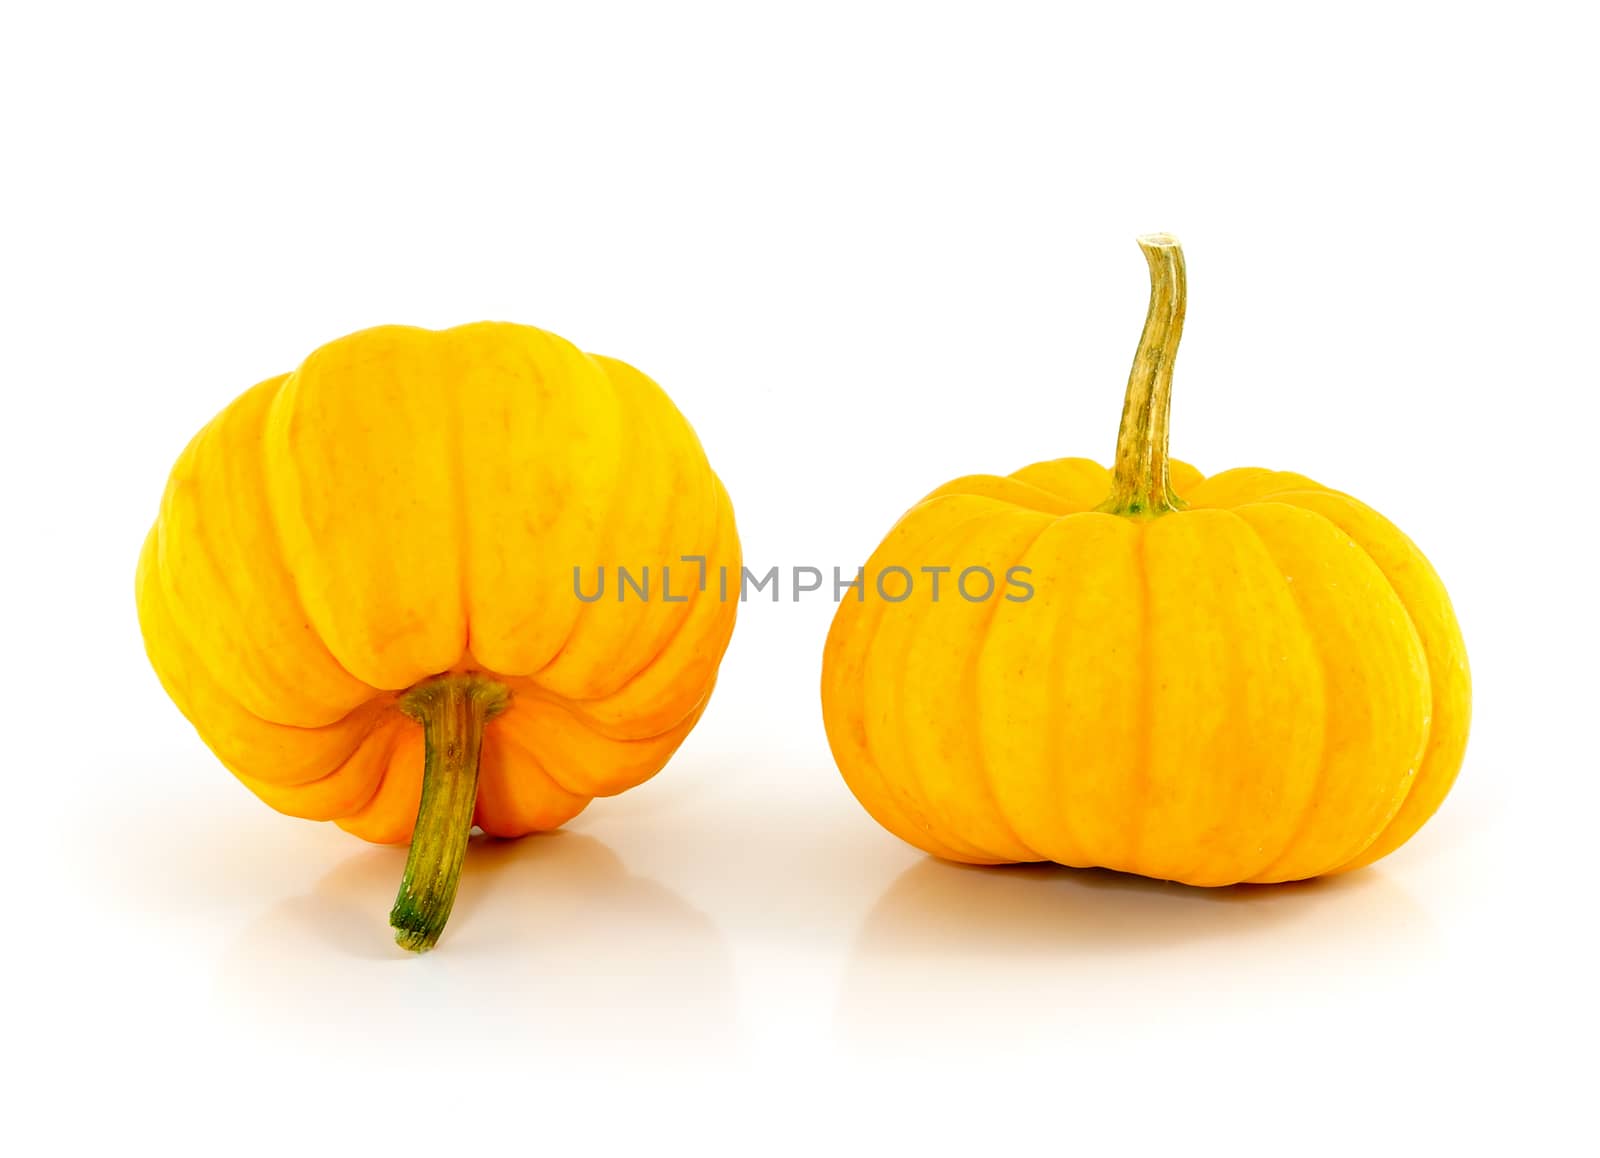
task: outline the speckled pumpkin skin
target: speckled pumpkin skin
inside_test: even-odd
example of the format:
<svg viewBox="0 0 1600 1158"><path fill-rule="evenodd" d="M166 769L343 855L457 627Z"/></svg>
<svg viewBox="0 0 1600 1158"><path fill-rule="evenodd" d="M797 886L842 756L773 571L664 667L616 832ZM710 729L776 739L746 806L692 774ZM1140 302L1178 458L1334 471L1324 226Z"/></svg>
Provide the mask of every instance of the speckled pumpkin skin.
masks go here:
<svg viewBox="0 0 1600 1158"><path fill-rule="evenodd" d="M1112 489L1111 472L1090 460L1070 458L1032 465L1008 477L971 476L937 489L901 519L866 565L869 576L889 566L1030 567L1031 600L970 602L920 582L904 602L886 602L871 584L839 607L826 646L821 694L831 749L852 792L884 827L922 850L951 860L983 864L1050 860L1208 886L1301 879L1362 867L1401 846L1436 811L1458 773L1469 731L1470 687L1465 648L1445 589L1424 556L1398 529L1362 503L1298 475L1244 467L1204 479L1192 466L1171 462L1171 486L1188 508L1141 520L1093 511Z"/></svg>
<svg viewBox="0 0 1600 1158"><path fill-rule="evenodd" d="M493 835L514 836L562 824L598 795L612 795L645 780L666 762L705 709L738 606L699 589L700 564L679 559L693 554L738 573L741 558L731 504L692 430L661 389L638 371L530 327L484 322L442 331L390 326L356 333L318 349L298 369L249 389L197 435L176 464L137 568L137 600L147 652L165 688L222 762L269 805L296 816L330 820L371 841L409 840L421 790L424 730L395 707L402 692L442 672L481 672L511 688L510 707L486 726L474 822ZM582 601L574 593L573 567L614 572L670 567L673 599Z"/></svg>

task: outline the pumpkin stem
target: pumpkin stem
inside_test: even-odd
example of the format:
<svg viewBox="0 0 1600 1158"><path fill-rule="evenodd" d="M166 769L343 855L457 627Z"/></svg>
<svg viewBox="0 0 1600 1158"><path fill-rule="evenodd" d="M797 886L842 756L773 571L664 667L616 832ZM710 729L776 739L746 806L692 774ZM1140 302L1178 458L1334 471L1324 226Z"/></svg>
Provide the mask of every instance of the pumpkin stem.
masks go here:
<svg viewBox="0 0 1600 1158"><path fill-rule="evenodd" d="M1172 366L1182 334L1186 305L1186 271L1180 244L1171 235L1158 233L1141 236L1137 240L1150 268L1151 292L1147 316L1130 373L1119 432L1111 494L1096 510L1119 515L1152 517L1181 509L1186 505L1173 493L1169 478L1168 453Z"/></svg>
<svg viewBox="0 0 1600 1158"><path fill-rule="evenodd" d="M477 675L450 674L419 684L399 699L399 709L424 726L425 754L421 799L402 881L390 918L398 945L422 953L435 945L452 910L471 827L477 794L481 746L485 723L506 708L510 693L504 685Z"/></svg>

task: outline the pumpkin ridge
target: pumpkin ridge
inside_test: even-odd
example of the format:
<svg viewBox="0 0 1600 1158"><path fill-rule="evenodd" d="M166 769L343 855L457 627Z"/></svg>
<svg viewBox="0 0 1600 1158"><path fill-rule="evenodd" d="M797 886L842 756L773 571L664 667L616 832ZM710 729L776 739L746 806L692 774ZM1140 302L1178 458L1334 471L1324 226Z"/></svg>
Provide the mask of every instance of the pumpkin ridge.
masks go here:
<svg viewBox="0 0 1600 1158"><path fill-rule="evenodd" d="M258 463L264 497L264 505L278 562L289 578L289 589L309 633L313 636L335 665L353 681L370 687L374 685L354 674L323 636L308 610L302 586L302 578L297 569L289 565L283 534L282 513L277 505L279 488L269 485L266 455L267 433L280 406L286 409L292 408L293 402L289 395L291 384L297 382L300 366L283 376L274 389L271 402L261 410L261 426L251 440L250 451ZM403 689L372 689L376 692L395 692ZM285 415L286 426L292 426L292 416Z"/></svg>
<svg viewBox="0 0 1600 1158"><path fill-rule="evenodd" d="M519 697L558 707L565 711L587 730L613 743L647 743L658 739L679 726L696 709L694 704L680 717L656 731L643 735L620 735L613 733L611 725L585 711L585 705L605 703L612 695L589 700L572 699L531 682L531 677L510 677L507 681ZM498 677L497 673L484 672Z"/></svg>
<svg viewBox="0 0 1600 1158"><path fill-rule="evenodd" d="M202 650L194 645L193 640L184 635L180 626L173 622L170 610L166 613L172 635L182 638L191 661L228 700L232 706L262 724L303 733L311 733L338 728L356 715L371 708L373 704L392 698L393 693L372 689L368 698L353 706L336 718L319 725L304 725L288 723L263 716L242 702L234 691L223 682ZM164 589L158 594L170 608L169 596ZM155 565L158 570L162 570L159 560Z"/></svg>
<svg viewBox="0 0 1600 1158"><path fill-rule="evenodd" d="M1069 817L1072 812L1065 804L1067 777L1057 775L1054 787L1053 800L1056 807L1056 823L1067 836L1067 844L1080 853L1086 853L1088 846ZM1046 693L1054 694L1064 681L1067 664L1067 649L1054 645L1061 634L1061 624L1059 620L1050 627L1051 653L1046 680ZM1068 754L1063 751L1064 715L1060 712L1050 712L1050 742L1044 746L1064 765ZM1093 510L1077 510L1050 521L1019 558L1025 558L1047 531L1070 519L1094 514ZM1047 861L1054 861L1055 857L1041 857Z"/></svg>
<svg viewBox="0 0 1600 1158"><path fill-rule="evenodd" d="M1432 729L1433 696L1431 664L1409 605L1394 585L1387 572L1374 558L1363 543L1337 522L1322 512L1286 500L1294 495L1313 494L1332 494L1350 502L1360 502L1349 495L1322 487L1275 492L1240 504L1238 509L1255 506L1280 506L1301 512L1327 524L1346 539L1353 549L1369 562L1393 595L1413 635L1417 638L1425 675L1429 681L1428 713L1422 724L1422 732L1416 752L1412 756L1411 772L1386 815L1373 832L1356 847L1297 879L1306 879L1335 873L1344 865L1362 856L1383 834L1393 822L1416 785L1423 756L1427 750ZM1260 875L1272 872L1275 862L1262 869ZM1278 859L1283 860L1293 848L1291 844ZM1314 650L1321 661L1321 646L1316 646ZM1326 773L1326 761L1321 772Z"/></svg>
<svg viewBox="0 0 1600 1158"><path fill-rule="evenodd" d="M606 548L615 529L615 518L619 503L617 487L605 488L607 499L604 514L598 521L595 529L594 548L598 557L604 558ZM561 642L546 660L530 673L530 677L536 679L542 675L566 654L582 618L581 613L574 615ZM622 398L615 383L601 362L587 351L578 350L579 354L595 368L611 393L620 428L624 425L620 419L623 409ZM627 460L619 438L618 464Z"/></svg>
<svg viewBox="0 0 1600 1158"><path fill-rule="evenodd" d="M625 746L654 744L681 728L707 706L714 689L714 685L707 688L700 698L679 718L656 732L640 736L616 735L604 724L593 719L577 709L574 702L535 687L519 688L513 683L513 695L526 701L531 701L550 706L562 711L584 730L611 744ZM582 789L572 787L551 774L565 790L582 794Z"/></svg>
<svg viewBox="0 0 1600 1158"><path fill-rule="evenodd" d="M631 776L624 781L611 783L591 793L594 797L605 798L617 795L654 777L686 739L709 705L715 685L714 679L706 692L684 718L657 735L634 741L615 741L620 744L656 744L670 740L670 744L662 754L657 767L642 775ZM565 785L558 778L556 783ZM581 791L577 789L566 789L575 792Z"/></svg>
<svg viewBox="0 0 1600 1158"><path fill-rule="evenodd" d="M366 696L338 716L313 725L274 719L249 706L237 688L217 669L215 657L192 636L174 608L182 602L176 590L177 574L169 564L165 544L173 526L169 517L173 483L187 462L191 468L183 481L200 493L202 476L192 471L204 447L219 458L229 455L231 448L228 441L209 447L210 440L222 438L223 433L248 436L243 457L254 463L254 475L264 478L264 465L252 443L259 443L261 429L250 430L248 420L264 421L272 401L254 411L237 409L258 390L270 384L273 399L291 375L285 374L259 382L218 413L189 441L173 469L173 478L164 494L155 525L157 548L154 562L155 576L167 609L166 617L170 630L185 643L193 662L202 668L220 693L239 709L268 725L308 730L336 726L370 703L379 692L345 668L306 616L293 575L283 558L281 543L274 527L271 541L278 569L290 580L286 585L296 598L297 617L304 624L309 640L344 679L366 690ZM230 581L235 567L224 565L216 552L211 535L191 535L188 544L209 563L207 581L219 584L233 615L241 613L238 587ZM232 523L215 518L222 534L232 534ZM231 415L234 430L227 425Z"/></svg>
<svg viewBox="0 0 1600 1158"><path fill-rule="evenodd" d="M355 814L361 811L376 797L382 786L397 737L397 730L388 729L386 714L379 714L354 748L337 767L317 779L292 785L276 785L264 780L237 773L235 777L260 799L276 810L290 816L321 821ZM339 809L310 809L299 798L303 791L310 790L345 772L353 761L361 755L363 748L381 731L386 732L383 754L376 756L378 771L359 800Z"/></svg>
<svg viewBox="0 0 1600 1158"><path fill-rule="evenodd" d="M253 780L282 789L297 789L318 783L337 773L379 727L386 717L389 709L385 707L371 711L371 718L354 740L350 749L330 768L305 779L289 782L275 781L269 778L241 771L234 761L230 760L215 749L204 734L201 738L217 758L233 775L242 780ZM370 701L349 713L354 716L363 709L371 709L375 701ZM347 715L338 724L343 723L351 717ZM276 727L294 727L291 725L272 725ZM316 731L320 729L303 729L303 731ZM331 730L336 724L325 726Z"/></svg>
<svg viewBox="0 0 1600 1158"><path fill-rule="evenodd" d="M627 363L601 356L591 356L591 360L599 364L609 381L626 380L629 373L637 378L626 387L632 393L635 409L653 407L669 413L682 429L688 425L659 386ZM642 660L600 699L609 699L619 694L622 689L648 671L689 619L690 603L684 604L656 646L643 648ZM707 479L713 473L696 437L689 439L698 457L698 469L686 473L687 480L710 497L715 521L711 525L713 535L721 530L719 494L720 484L710 484ZM648 645L652 625L648 613L636 616L627 635L614 642L613 654L620 657L637 648L642 640ZM669 532L662 535L662 542L668 542L681 531L678 521L684 508L694 503L695 499L682 499L668 507ZM623 423L631 436L644 428L640 422ZM641 442L636 436L631 443L637 456ZM619 463L626 464L632 459L625 453L619 457ZM624 484L620 493L631 494L634 489ZM613 378L612 365L625 372ZM663 461L677 456L662 454ZM686 432L680 428L675 434L681 435Z"/></svg>
<svg viewBox="0 0 1600 1158"><path fill-rule="evenodd" d="M612 394L617 433L616 473L612 479L614 485L606 488L608 498L605 515L596 529L593 548L602 565L610 557L610 549L634 491L625 478L626 467L641 457L641 422L628 420L629 412L638 410L638 400L629 398L629 387L612 373L608 363L627 365L579 350L579 354L595 369ZM562 643L533 674L535 679L545 679L558 662L572 652L575 640L586 630L595 630L581 611L573 617ZM614 655L623 654L645 626L644 616L634 618L627 635L607 642L606 650ZM598 702L614 696L620 688L620 683L603 694L580 698L590 702ZM630 679L648 668L660 652L655 652L630 675ZM619 562L619 566L632 564Z"/></svg>
<svg viewBox="0 0 1600 1158"><path fill-rule="evenodd" d="M372 719L333 768L306 779L285 783L242 772L236 762L220 752L210 729L204 728L194 712L193 698L186 686L181 695L173 693L170 685L176 682L151 655L151 660L164 687L186 719L194 726L203 743L237 779L273 785L284 790L317 782L336 771L365 741L387 710L378 706L387 696L378 691L334 721L312 727L277 722L262 717L240 702L234 692L220 681L202 653L173 619L169 596L159 574L162 567L158 551L152 549L150 565L157 573L144 584L144 600L159 601L161 620L171 647L181 650L183 661L179 666L186 671L192 670L235 710L268 728L303 734L335 732L359 713L370 712ZM159 520L150 533L158 542L162 533Z"/></svg>
<svg viewBox="0 0 1600 1158"><path fill-rule="evenodd" d="M1063 738L1064 712L1055 712L1050 715L1051 725L1047 749L1055 754L1053 764L1056 770L1052 799L1057 826L1065 835L1067 845L1081 854L1087 854L1089 847L1070 818L1071 812L1064 800L1069 777L1066 771L1073 765ZM1062 626L1059 614L1050 631L1050 658L1045 681L1053 693L1062 686L1069 657L1068 649L1060 646ZM1062 516L1046 527L1046 531L1069 520L1099 513L1089 510ZM1076 859L1093 862L1093 855L1083 855ZM1064 863L1072 863L1056 857L1046 857Z"/></svg>
<svg viewBox="0 0 1600 1158"><path fill-rule="evenodd" d="M587 710L587 705L602 704L623 695L650 672L694 621L693 612L710 592L710 558L707 554L707 588L694 590L666 636L640 667L602 696L578 697L563 696L540 684L538 672L525 679L547 700L558 702L598 733L605 734L606 725ZM733 510L722 482L714 472L710 472L715 500L714 527L709 549L720 554L734 525ZM627 737L627 739L657 739L683 723L701 704L692 705L679 719L647 737ZM733 616L729 616L723 631L718 633L724 649L733 631Z"/></svg>
<svg viewBox="0 0 1600 1158"><path fill-rule="evenodd" d="M281 723L262 716L246 705L213 667L196 640L192 638L173 609L182 601L175 596L176 577L166 563L166 544L171 485L164 496L155 527L157 540L154 563L159 592L166 605L166 617L173 633L183 639L196 665L204 669L218 689L240 708L266 723ZM193 547L207 562L212 576L223 582L222 590L232 606L237 607L237 594L230 581L231 569L221 565L210 536L195 536ZM192 467L203 441L220 430L222 420L230 404L191 439L173 469L174 477L187 460ZM348 713L329 723L337 723L348 717ZM189 478L192 486L192 469Z"/></svg>
<svg viewBox="0 0 1600 1158"><path fill-rule="evenodd" d="M1325 870L1329 876L1371 863L1365 858L1372 848L1380 844L1397 822L1422 780L1424 767L1436 750L1434 733L1440 714L1441 693L1440 683L1434 670L1434 657L1430 654L1411 604L1395 585L1389 571L1372 553L1365 542L1341 523L1319 511L1315 511L1347 535L1357 548L1369 558L1391 588L1423 646L1423 665L1429 680L1429 710L1415 766L1394 812L1364 847L1347 859ZM1443 593L1443 587L1426 558L1408 537L1379 513L1347 494L1325 489L1321 492L1301 490L1289 494L1330 494L1371 514L1410 547ZM1387 855L1405 844L1437 810L1459 773L1461 758L1459 753L1439 798L1403 839L1380 855ZM1445 592L1446 608L1452 612Z"/></svg>
<svg viewBox="0 0 1600 1158"><path fill-rule="evenodd" d="M962 832L957 831L940 816L919 761L911 758L912 746L906 739L911 733L909 714L906 710L908 680L903 677L887 682L893 688L892 711L878 729L880 737L886 728L893 740L895 748L907 770L907 786L914 789L917 807L916 813L929 830L936 832L941 843L964 852L966 859L992 863L1013 861L1009 856L998 856ZM932 535L925 533L921 538L921 549L926 552L945 544L962 541L997 512L990 509L973 512L952 525L934 527ZM894 604L901 616L914 611L918 617L905 628L907 643L914 642L919 634L914 628L919 626L927 609L936 605L919 601ZM984 791L992 794L992 785L984 784ZM1024 848L1029 847L1019 839L1018 844Z"/></svg>
<svg viewBox="0 0 1600 1158"><path fill-rule="evenodd" d="M847 715L843 727L826 717L822 722L829 746L850 794L880 824L909 845L950 861L966 861L963 856L930 832L917 816L894 798L885 775L872 754L872 744L866 718L866 657L882 623L883 604L875 602L861 604L862 620L851 626L851 633L862 638L860 673L855 695L845 697ZM824 649L822 663L822 686L825 695L832 684L830 677L835 651L831 647L835 630L843 619L837 616ZM853 747L860 755L851 759L851 749L842 741L835 742L835 734L842 735L846 728L861 734L861 741ZM893 822L883 820L882 813L888 814ZM917 832L917 839L905 834ZM876 792L866 792L869 784Z"/></svg>
<svg viewBox="0 0 1600 1158"><path fill-rule="evenodd" d="M1323 513L1285 500L1304 494L1331 494L1352 503L1360 503L1353 496L1327 488L1297 488L1290 491L1274 493L1271 501L1279 501L1323 518L1347 536L1352 544L1372 563L1394 594L1414 633L1421 639L1421 633L1409 603L1394 585L1387 570L1372 555L1366 544L1340 524ZM1393 821L1417 783L1421 760L1430 743L1434 717L1434 698L1432 660L1423 648L1423 665L1429 677L1429 713L1424 725L1422 741L1416 758L1418 766L1414 771L1392 814L1373 836L1372 840L1346 860L1355 859L1380 838ZM1338 865L1329 867L1325 872L1333 872Z"/></svg>
<svg viewBox="0 0 1600 1158"><path fill-rule="evenodd" d="M1020 562L1030 568L1036 584L1034 601L998 608L976 662L981 676L972 710L982 736L984 760L994 771L1000 803L1010 824L1042 858L1076 866L1123 867L1124 783L1137 740L1133 735L1137 709L1119 669L1137 650L1138 614L1131 597L1137 524L1098 512L1082 511L1049 520ZM1109 743L1099 743L1099 719L1115 716ZM1086 586L1064 576L1090 576Z"/></svg>
<svg viewBox="0 0 1600 1158"><path fill-rule="evenodd" d="M1297 809L1290 794L1303 792L1323 746L1322 718L1296 714L1297 695L1309 695L1323 678L1274 560L1229 510L1194 509L1141 521L1145 536L1144 575L1150 595L1148 680L1159 681L1142 702L1152 721L1143 734L1149 743L1140 800L1139 874L1205 887L1224 884L1236 849L1281 839Z"/></svg>
<svg viewBox="0 0 1600 1158"><path fill-rule="evenodd" d="M962 497L979 498L1026 510L1059 517L1081 512L1059 509L1067 504L1065 499L1034 483L1008 475L972 474L955 479L924 496L921 503L944 497ZM1000 489L1013 488L1023 492L1016 497L1003 497L977 489L963 489L968 486L979 482L1000 484ZM1041 501L1034 501L1031 495L1037 495Z"/></svg>
<svg viewBox="0 0 1600 1158"><path fill-rule="evenodd" d="M1279 847L1262 861L1237 874L1237 882L1254 881L1268 873L1288 856L1303 837L1316 814L1319 790L1325 781L1329 767L1328 698L1328 662L1323 652L1319 635L1313 630L1298 596L1291 591L1291 603L1311 653L1316 659L1318 670L1318 697L1319 713L1323 720L1320 752L1311 785L1299 815L1291 825ZM1288 587L1287 574L1271 544L1255 525L1235 514L1237 508L1226 508L1227 513L1249 530L1259 542ZM1310 872L1307 877L1319 875Z"/></svg>
<svg viewBox="0 0 1600 1158"><path fill-rule="evenodd" d="M883 600L861 600L854 609L861 616L853 621L849 604L841 604L825 646L823 685L826 694L847 639L856 636L856 673L840 697L847 706L845 721L840 725L825 717L825 730L849 790L869 813L907 843L949 860L972 862L974 858L959 841L953 844L931 828L924 811L902 783L891 784L872 743L873 728L867 718L867 660L875 650L889 604ZM927 538L927 531L914 516L924 504L919 503L901 516L884 541L867 561L869 566L898 531L909 540L900 547L909 550ZM852 747L843 737L848 730L860 737ZM944 502L943 498L928 500L929 504Z"/></svg>
<svg viewBox="0 0 1600 1158"><path fill-rule="evenodd" d="M374 793L363 808L333 819L339 827L372 843L399 844L410 840L420 800L425 763L425 739L422 727L396 727L392 733L392 742L381 765ZM395 800L401 800L402 806L396 807Z"/></svg>
<svg viewBox="0 0 1600 1158"><path fill-rule="evenodd" d="M965 680L969 701L977 705L973 729L977 736L973 746L976 765L976 780L997 819L1018 847L1030 854L1034 861L1050 859L1041 854L1022 836L1005 810L997 790L981 738L982 730L978 720L981 716L982 698L977 692L978 678L982 654L988 643L999 607L997 600L1001 597L996 590L984 609L971 664L967 665ZM1050 520L1045 522L1013 558L1020 560L1054 523ZM1006 856L1005 861L1016 863L1014 858Z"/></svg>
<svg viewBox="0 0 1600 1158"><path fill-rule="evenodd" d="M987 754L987 745L978 744L978 758L987 787L995 796L995 808L1001 816L1005 817L1006 827L1010 827L1012 833L1018 833L1018 843L1022 848L1031 849L1034 856L1043 861L1050 861L1054 857L1046 856L1024 839L1018 831L1016 824L1006 812L1002 798L995 792ZM1043 525L1022 550L1018 554L1018 560L1023 560L1033 552L1039 541L1049 533L1051 528L1071 518L1077 518L1081 515L1091 515L1087 510L1075 510L1065 515L1058 515ZM990 638L994 637L995 618L998 614L990 614L989 619L984 626L984 640L978 650L979 658L989 644ZM1058 816L1067 817L1067 808L1061 808L1061 794L1062 780L1059 776L1056 780L1056 801L1058 801ZM1079 839L1069 823L1067 827L1067 834L1081 852L1083 848L1083 841ZM1052 661L1051 666L1051 676L1059 669ZM979 700L979 720L981 720L982 702ZM1053 677L1050 683L1058 683ZM1060 630L1057 624L1055 630Z"/></svg>
<svg viewBox="0 0 1600 1158"><path fill-rule="evenodd" d="M497 818L501 815L495 794L502 786L499 781L505 779L503 769L491 764L484 771L473 813L473 822L495 837L512 838L541 830L540 826L526 827L522 824L501 824ZM583 811L594 798L592 794L575 790L560 780L545 763L538 752L529 745L518 742L509 730L497 729L493 740L496 758L504 763L504 749L512 749L531 766L536 774L577 805L565 819L570 819ZM485 745L489 744L490 736L486 732ZM483 792L486 786L491 786L488 793Z"/></svg>
<svg viewBox="0 0 1600 1158"><path fill-rule="evenodd" d="M707 559L706 588L695 588L671 627L643 662L605 695L580 701L590 703L609 700L623 693L651 670L662 656L685 631L692 618L692 613L700 600L706 598L710 589L710 560ZM709 542L713 549L723 545L726 528L723 507L727 502L725 489L718 478L708 470L713 480L713 521Z"/></svg>
<svg viewBox="0 0 1600 1158"><path fill-rule="evenodd" d="M636 499L635 489L626 482L624 467L643 458L641 424L621 420L618 457L618 484L612 491L614 504L609 511L605 529L607 536L596 544L600 560L608 558L611 544L618 529L618 521L626 519L628 509ZM624 655L632 642L644 629L643 616L637 616L629 623L627 633L608 641L607 649L614 658ZM628 413L629 398L623 385L601 364L603 376L612 389L617 400L619 415ZM574 638L582 639L583 630L595 631L594 625L581 611L574 619L572 635L562 644L561 653L566 655ZM594 699L603 700L614 694L614 689ZM618 556L616 562L618 567L630 565Z"/></svg>
<svg viewBox="0 0 1600 1158"><path fill-rule="evenodd" d="M1080 456L1064 456L1030 463L1011 472L1003 477L1035 487L1062 501L1083 502L1082 506L1070 513L1082 513L1091 509L1111 488L1111 472L1093 460ZM1072 497L1071 487L1062 487L1067 479L1059 476L1068 468L1078 477L1076 481L1091 489L1081 499ZM1086 471L1090 478L1082 478Z"/></svg>
<svg viewBox="0 0 1600 1158"><path fill-rule="evenodd" d="M328 343L309 354L281 386L263 422L263 457L273 525L309 620L341 663L371 686L402 692L454 666L462 656L466 637L459 599L462 555L453 477L455 447L449 445L456 411L438 384L451 380L450 345L437 331L381 326Z"/></svg>

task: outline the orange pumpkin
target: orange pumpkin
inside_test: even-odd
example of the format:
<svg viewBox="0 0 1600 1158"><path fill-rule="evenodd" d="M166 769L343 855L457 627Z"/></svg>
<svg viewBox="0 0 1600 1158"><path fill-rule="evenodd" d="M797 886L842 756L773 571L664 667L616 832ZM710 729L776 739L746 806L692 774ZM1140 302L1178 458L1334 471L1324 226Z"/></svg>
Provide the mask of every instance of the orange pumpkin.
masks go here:
<svg viewBox="0 0 1600 1158"><path fill-rule="evenodd" d="M137 600L147 651L164 687L221 761L270 806L295 816L330 820L370 842L413 842L394 922L403 946L430 947L448 916L471 825L506 838L562 825L591 800L641 783L664 764L704 711L738 608L702 581L707 569L739 568L739 545L730 503L690 427L664 393L640 372L531 327L485 323L440 331L391 326L359 332L318 349L294 371L245 392L195 437L176 464L138 566ZM621 567L655 585L649 599L615 587L591 603L594 583ZM589 575L580 598L577 567Z"/></svg>
<svg viewBox="0 0 1600 1158"><path fill-rule="evenodd" d="M1007 476L971 475L936 489L902 517L868 562L863 597L842 600L826 644L821 692L829 743L850 789L888 830L936 856L973 863L1044 861L1109 868L1198 885L1285 881L1356 869L1398 848L1434 813L1457 775L1467 740L1471 696L1465 648L1445 589L1418 547L1367 505L1298 474L1243 467L1209 477L1167 457L1171 375L1185 311L1185 262L1171 237L1140 238L1153 277L1150 308L1130 379L1113 469L1076 457L1034 464ZM958 591L954 578L973 568L994 578L988 598L978 577ZM948 567L942 599L926 577Z"/></svg>

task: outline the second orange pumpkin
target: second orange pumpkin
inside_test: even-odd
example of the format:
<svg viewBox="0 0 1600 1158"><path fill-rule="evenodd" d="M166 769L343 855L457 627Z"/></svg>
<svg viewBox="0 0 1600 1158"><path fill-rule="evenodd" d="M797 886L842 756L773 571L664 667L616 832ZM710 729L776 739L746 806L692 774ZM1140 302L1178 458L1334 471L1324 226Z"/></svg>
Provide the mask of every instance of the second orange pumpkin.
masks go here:
<svg viewBox="0 0 1600 1158"><path fill-rule="evenodd" d="M1357 868L1398 848L1437 810L1464 757L1471 694L1464 646L1445 588L1415 544L1367 505L1297 474L1244 467L1209 477L1167 456L1171 371L1184 317L1185 265L1175 240L1157 234L1141 240L1153 276L1150 308L1130 382L1114 469L1075 457L1036 464L1008 476L972 475L936 489L902 518L869 560L864 598L843 600L827 640L821 692L830 746L851 791L888 830L934 855L975 864L1050 860L1202 885L1293 880ZM1019 567L1026 584L978 601L920 582L900 601L885 599L870 577L899 566L912 575L980 567L999 577Z"/></svg>

